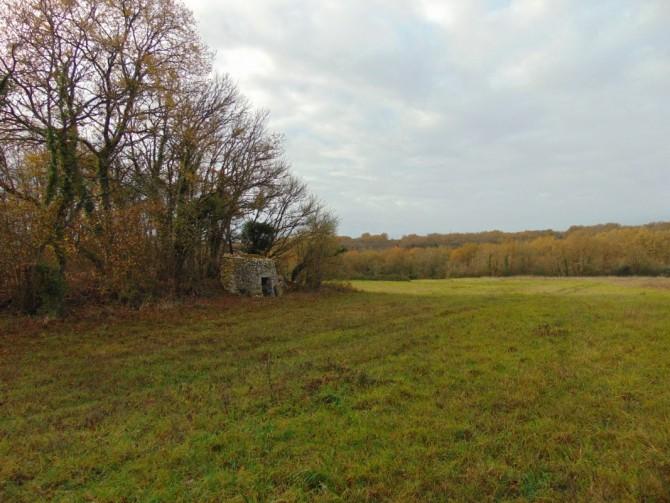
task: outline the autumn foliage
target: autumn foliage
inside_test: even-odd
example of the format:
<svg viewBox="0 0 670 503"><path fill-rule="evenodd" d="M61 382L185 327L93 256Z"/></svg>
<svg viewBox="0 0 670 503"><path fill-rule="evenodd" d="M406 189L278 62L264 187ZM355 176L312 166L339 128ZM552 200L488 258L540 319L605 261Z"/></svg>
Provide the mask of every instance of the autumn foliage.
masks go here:
<svg viewBox="0 0 670 503"><path fill-rule="evenodd" d="M360 238L341 238L341 244L350 248L342 257L337 277L352 279L398 279L526 275L559 276L640 275L670 275L670 224L654 224L636 227L624 227L612 224L592 227L575 227L566 232L547 231L518 233L495 232L471 234L412 236L394 240L385 235L364 235Z"/></svg>
<svg viewBox="0 0 670 503"><path fill-rule="evenodd" d="M47 295L30 289L67 293L72 300L115 299L135 304L164 295L200 295L217 283L220 255L240 249L240 232L246 222L268 229L262 253L281 259L310 236L310 222L324 211L302 183L292 175L284 156L283 137L268 129L268 113L255 110L228 76L211 73L211 54L199 38L192 15L184 5L175 0L126 0L65 2L60 0L0 0L4 14L0 22L0 307L25 302L24 311L37 312Z"/></svg>

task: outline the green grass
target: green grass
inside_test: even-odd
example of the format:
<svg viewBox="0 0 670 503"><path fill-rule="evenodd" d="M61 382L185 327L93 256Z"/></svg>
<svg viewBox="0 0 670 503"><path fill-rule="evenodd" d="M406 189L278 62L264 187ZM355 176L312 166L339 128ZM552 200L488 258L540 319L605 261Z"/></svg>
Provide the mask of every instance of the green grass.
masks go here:
<svg viewBox="0 0 670 503"><path fill-rule="evenodd" d="M670 500L670 280L538 279L522 278L399 282L354 282L362 292L333 292L322 295L293 295L279 299L242 299L174 307L118 317L89 317L42 325L39 320L0 319L0 471L0 501L446 501L553 501Z"/></svg>

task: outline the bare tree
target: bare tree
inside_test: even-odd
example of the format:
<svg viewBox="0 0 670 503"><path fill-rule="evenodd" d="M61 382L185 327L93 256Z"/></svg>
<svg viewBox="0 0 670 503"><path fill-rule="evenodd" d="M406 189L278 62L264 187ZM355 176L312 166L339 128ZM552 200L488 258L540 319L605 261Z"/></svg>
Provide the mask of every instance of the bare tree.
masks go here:
<svg viewBox="0 0 670 503"><path fill-rule="evenodd" d="M142 276L139 264L151 264L157 281L170 281L178 294L204 278L217 276L221 253L235 251L239 228L247 221L263 222L272 228L271 256L285 255L318 207L304 185L292 176L284 156L283 137L268 130L268 112L254 111L227 76L211 76L211 56L198 38L191 13L175 0L84 0L73 2L58 0L0 0L1 7L11 14L0 19L0 131L0 194L33 205L42 222L41 248L53 248L62 275L69 256L76 252L94 266L99 277L115 276L114 286ZM152 258L137 259L138 250Z"/></svg>

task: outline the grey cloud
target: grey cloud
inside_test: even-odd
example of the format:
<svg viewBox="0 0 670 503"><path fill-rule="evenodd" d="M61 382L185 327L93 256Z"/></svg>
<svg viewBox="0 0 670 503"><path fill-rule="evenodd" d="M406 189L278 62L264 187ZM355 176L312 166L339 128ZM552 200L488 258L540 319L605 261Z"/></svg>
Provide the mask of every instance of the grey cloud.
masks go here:
<svg viewBox="0 0 670 503"><path fill-rule="evenodd" d="M191 0L206 42L217 51L217 69L230 74L257 105L272 111L272 126L286 134L288 155L294 169L341 218L341 233L388 232L394 235L459 230L546 228L611 221L630 223L669 219L670 104L666 98L670 77L670 8L665 0L589 2L577 0L386 1L224 0L213 4Z"/></svg>

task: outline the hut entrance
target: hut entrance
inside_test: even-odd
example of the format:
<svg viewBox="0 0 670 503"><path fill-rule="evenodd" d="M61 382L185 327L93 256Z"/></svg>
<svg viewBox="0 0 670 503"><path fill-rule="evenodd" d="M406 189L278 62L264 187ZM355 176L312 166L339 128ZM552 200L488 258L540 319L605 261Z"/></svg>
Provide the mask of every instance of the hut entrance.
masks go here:
<svg viewBox="0 0 670 503"><path fill-rule="evenodd" d="M272 279L269 277L261 277L261 284L263 296L273 296L274 294L274 289L272 283Z"/></svg>

